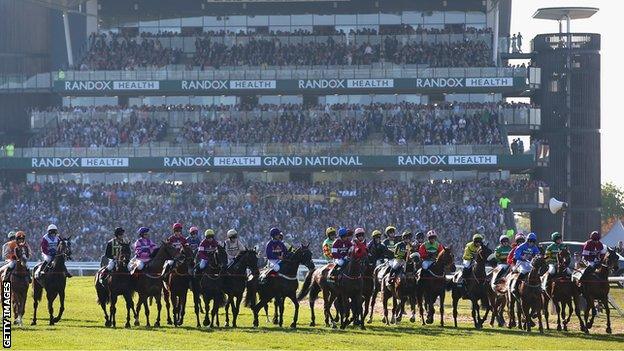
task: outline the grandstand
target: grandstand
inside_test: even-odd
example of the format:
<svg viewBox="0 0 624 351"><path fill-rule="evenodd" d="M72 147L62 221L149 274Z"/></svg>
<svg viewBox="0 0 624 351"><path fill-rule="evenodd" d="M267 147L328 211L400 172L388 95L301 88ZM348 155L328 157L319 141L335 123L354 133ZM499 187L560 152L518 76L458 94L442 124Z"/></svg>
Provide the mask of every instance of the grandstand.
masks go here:
<svg viewBox="0 0 624 351"><path fill-rule="evenodd" d="M567 233L574 240L599 226L600 191L599 178L599 134L599 89L592 90L592 99L566 109L561 66L566 52L576 50L573 81L589 92L599 81L599 35L574 36L575 47L556 47L564 38L553 34L535 37L531 54L510 54L510 0L192 1L141 0L131 1L105 0L26 2L8 0L1 3L18 21L27 10L44 19L28 32L16 32L0 52L19 52L19 56L0 55L0 105L0 144L4 146L0 161L2 207L0 231L21 227L37 237L47 222L57 222L62 233L75 234L77 259L97 260L113 227L152 226L156 237L165 236L169 222L181 221L187 226L214 227L222 239L227 228L234 227L251 246L263 243L269 227L277 225L298 240L320 243L325 226L365 226L368 232L393 224L401 230L438 230L442 241L459 247L481 226L489 241L517 228L513 213L529 216L531 228L544 240L560 221L545 210L550 194L570 203ZM574 140L565 147L564 123L556 115L573 114ZM507 210L499 207L500 197L509 197L513 203ZM41 35L56 44L48 46L33 39ZM568 153L573 155L572 165L565 163Z"/></svg>

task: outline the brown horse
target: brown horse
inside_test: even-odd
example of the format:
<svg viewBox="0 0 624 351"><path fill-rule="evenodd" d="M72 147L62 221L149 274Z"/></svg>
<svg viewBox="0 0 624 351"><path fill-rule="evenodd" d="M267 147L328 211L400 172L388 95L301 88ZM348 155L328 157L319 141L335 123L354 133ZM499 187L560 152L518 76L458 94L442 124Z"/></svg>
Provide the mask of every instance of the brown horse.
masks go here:
<svg viewBox="0 0 624 351"><path fill-rule="evenodd" d="M349 311L353 316L352 320L354 325L359 325L361 330L365 329L362 307L363 300L362 296L363 280L362 270L366 262L366 257L360 258L351 257L346 264L344 269L336 280L339 303L340 328L345 329L350 322L349 317Z"/></svg>
<svg viewBox="0 0 624 351"><path fill-rule="evenodd" d="M21 245L15 248L15 256L17 257L14 268L9 279L11 286L11 299L14 318L14 325L23 326L23 318L30 281L29 273L27 267L27 249ZM5 267L2 268L1 281L5 280L6 271Z"/></svg>
<svg viewBox="0 0 624 351"><path fill-rule="evenodd" d="M598 267L594 272L583 275L579 282L580 292L586 300L586 304L584 314L585 327L587 328L587 332L592 328L595 317L597 313L595 303L597 301L603 305L607 317L606 332L610 334L612 332L611 325L609 300L608 298L610 287L608 279L610 272L618 269L618 256L614 249L608 248L607 252ZM591 309L591 318L588 316Z"/></svg>
<svg viewBox="0 0 624 351"><path fill-rule="evenodd" d="M417 299L419 307L419 311L423 325L433 323L435 310L434 303L439 297L440 309L440 325L444 327L444 302L447 283L446 276L446 271L454 271L454 256L452 252L452 246L444 248L437 256L436 261L427 270L423 269L419 270L417 282ZM423 304L426 304L427 310L427 319L425 322L424 313L424 308Z"/></svg>
<svg viewBox="0 0 624 351"><path fill-rule="evenodd" d="M363 318L366 318L367 314L369 317L366 323L372 323L374 312L374 308L377 296L377 295L381 289L381 281L377 276L379 272L377 268L380 267L389 266L386 264L381 264L377 267L376 264L379 260L387 259L391 259L394 257L394 253L390 250L384 247L373 255L369 254L367 263L363 273L363 287L364 309ZM385 273L389 273L388 269ZM384 274L382 272L382 279Z"/></svg>
<svg viewBox="0 0 624 351"><path fill-rule="evenodd" d="M487 259L491 255L492 251L489 247L484 244L479 247L476 253L474 265L470 271L471 275L463 278L464 284L460 285L454 282L450 284L452 293L454 326L457 327L457 323L458 303L461 298L471 300L472 306L472 317L476 329L481 329L490 309L490 306L488 297L489 283L486 272ZM484 317L480 318L480 306L479 301L486 311Z"/></svg>
<svg viewBox="0 0 624 351"><path fill-rule="evenodd" d="M191 247L187 245L181 248L181 257L177 260L174 266L164 283L164 288L163 292L167 315L167 323L172 324L169 311L170 309L170 299L173 306L173 325L177 327L182 325L184 319L187 295L191 282L191 274L194 264L194 256Z"/></svg>
<svg viewBox="0 0 624 351"><path fill-rule="evenodd" d="M407 302L411 302L412 314L410 321L415 322L416 281L417 275L416 261L408 257L405 267L405 271L397 275L391 283L390 279L390 275L385 275L382 279L382 284L381 293L382 291L383 320L387 325L400 322ZM390 297L392 298L393 306L391 319L388 318L388 301Z"/></svg>
<svg viewBox="0 0 624 351"><path fill-rule="evenodd" d="M148 298L150 301L155 298L157 309L157 317L154 326L160 327L161 312L162 308L161 300L163 287L163 283L161 277L162 268L166 260L174 259L178 259L181 253L172 244L167 241L163 241L158 249L154 252L153 257L150 262L146 264L143 270L136 272L133 276L135 280L135 289L139 296L138 302L136 308L135 320L134 325L139 327L139 315L141 307L143 306L146 319L146 326L150 328Z"/></svg>
<svg viewBox="0 0 624 351"><path fill-rule="evenodd" d="M59 241L57 245L56 253L47 271L44 276L37 277L37 271L41 268L42 263L38 264L33 271L33 317L31 325L36 325L37 319L37 308L43 294L43 290L45 290L48 304L49 320L49 324L53 325L60 321L64 310L65 290L67 278L65 273L66 271L65 261L71 259L71 237L65 238L59 237ZM53 303L58 295L60 303L58 316L54 317Z"/></svg>
<svg viewBox="0 0 624 351"><path fill-rule="evenodd" d="M520 280L518 286L518 295L521 306L524 322L523 327L527 332L531 332L532 320L532 316L537 316L538 320L540 333L543 333L542 314L543 308L541 278L541 272L546 266L546 262L542 255L537 255L532 259L531 264L532 268L525 279Z"/></svg>
<svg viewBox="0 0 624 351"><path fill-rule="evenodd" d="M334 317L331 314L331 307L338 298L337 285L328 281L329 274L336 264L332 263L329 263L321 267L312 271L307 275L301 290L298 294L297 298L300 302L307 294L309 297L309 304L311 315L311 319L310 326L315 326L316 324L314 305L319 293L322 292L324 305L325 326L336 328Z"/></svg>
<svg viewBox="0 0 624 351"><path fill-rule="evenodd" d="M571 257L569 249L565 248L557 253L557 264L554 276L549 280L548 272L542 276L542 281L546 283L546 288L543 295L544 313L546 324L546 328L550 330L549 323L548 301L552 301L555 307L557 314L557 331L563 330L561 325L563 320L563 329L568 332L568 324L571 318L574 304L574 310L579 320L581 331L586 331L583 321L580 314L579 295L578 287L574 284L568 271L571 261ZM566 306L569 310L566 318Z"/></svg>
<svg viewBox="0 0 624 351"><path fill-rule="evenodd" d="M129 244L125 243L120 246L122 247L115 259L115 265L113 270L105 279L104 285L100 280L101 270L96 273L95 280L95 285L97 296L97 301L104 313L106 327L116 327L116 302L119 295L123 296L125 300L127 312L125 327L130 328L130 311L135 312L133 300L134 286L134 282L131 277L127 266L130 260L131 252ZM106 304L110 302L110 316L106 310Z"/></svg>

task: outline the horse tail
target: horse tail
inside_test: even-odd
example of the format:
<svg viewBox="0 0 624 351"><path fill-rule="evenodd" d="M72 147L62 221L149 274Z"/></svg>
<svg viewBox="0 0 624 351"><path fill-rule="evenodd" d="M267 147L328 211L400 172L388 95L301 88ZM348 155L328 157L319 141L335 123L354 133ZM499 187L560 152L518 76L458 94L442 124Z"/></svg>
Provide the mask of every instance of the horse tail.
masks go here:
<svg viewBox="0 0 624 351"><path fill-rule="evenodd" d="M248 280L246 284L246 292L244 300L244 306L247 307L251 307L255 306L256 302L256 298L258 279L259 278L255 277L251 280Z"/></svg>
<svg viewBox="0 0 624 351"><path fill-rule="evenodd" d="M34 278L33 281L33 299L36 301L41 301L42 297L43 288Z"/></svg>
<svg viewBox="0 0 624 351"><path fill-rule="evenodd" d="M310 288L312 284L312 281L314 270L310 270L306 276L302 287L300 291L297 296L297 298L300 302L310 291Z"/></svg>

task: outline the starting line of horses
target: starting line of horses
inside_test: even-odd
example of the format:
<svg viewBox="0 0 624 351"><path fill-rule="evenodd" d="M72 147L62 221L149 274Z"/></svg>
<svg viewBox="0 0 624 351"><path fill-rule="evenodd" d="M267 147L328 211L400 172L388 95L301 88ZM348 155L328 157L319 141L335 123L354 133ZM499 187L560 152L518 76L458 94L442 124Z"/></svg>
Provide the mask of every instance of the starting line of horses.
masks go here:
<svg viewBox="0 0 624 351"><path fill-rule="evenodd" d="M532 259L532 272L521 278L518 273L510 272L495 280L491 278L497 271L487 273L488 258L492 252L486 245L479 248L469 276L459 278L459 271L450 282L446 277L446 272L455 272L454 259L451 246L442 250L428 270L420 269L420 260L408 260L403 271L395 276L391 275L388 263L377 265L378 260L393 257L390 251L379 253L378 257L351 258L338 275L331 275L332 263L315 269L308 245L302 245L281 262L279 272L261 272L258 266L258 256L255 250L244 250L227 266L227 257L223 246L208 254L207 268L194 275L195 259L190 247L177 248L164 240L139 275L128 272L131 253L129 244L124 244L116 257L113 271L103 277L101 269L95 276L95 287L99 303L104 314L106 327L116 327L117 298L123 297L126 305L125 327L130 328L131 311L135 326L140 326L139 315L143 307L146 326L150 326L150 304L155 300L157 311L154 327L160 326L163 296L166 305L167 323L178 327L184 323L187 294L191 290L197 326L220 326L218 308L225 307L225 326L230 326L230 309L232 314L231 326L235 328L245 292L244 304L253 310L253 327L259 326L259 313L263 308L268 321L268 303L274 301L273 323L282 327L285 299L291 300L295 308L291 328L297 328L300 301L308 297L311 314L311 326L316 326L315 303L322 291L324 322L326 326L345 328L351 324L365 330L365 318L371 324L378 293L383 305L383 323L388 324L401 322L407 303L412 307L410 321L416 322L416 304L423 325L434 323L435 303L439 301L440 325L444 327L444 303L446 290L451 290L454 326L457 326L458 301L465 298L473 303L471 313L475 328L481 329L491 312L490 324L531 331L535 320L543 333L542 314L549 329L547 304L552 300L557 312L557 330L567 330L573 311L578 318L581 331L588 333L594 322L597 301L605 309L607 323L606 332L611 333L608 274L617 267L617 254L610 248L598 268L576 281L566 273L570 263L570 251L562 250L557 256L557 269L555 275L543 285L543 280L548 279L546 260L540 254ZM39 264L33 270L33 317L31 325L36 325L38 305L45 289L47 299L50 326L60 321L64 311L66 279L64 262L71 259L71 243L69 238L60 238L56 254L45 275L38 277ZM30 281L25 258L18 252L17 264L10 278L15 324L21 325ZM301 264L310 270L298 293L297 271ZM166 260L175 261L173 269L163 277L160 272ZM58 315L54 316L53 301L60 299ZM581 295L585 300L584 316L580 317ZM133 299L135 293L139 296L135 306ZM388 302L391 298L393 308L389 311ZM503 318L506 309L508 322Z"/></svg>

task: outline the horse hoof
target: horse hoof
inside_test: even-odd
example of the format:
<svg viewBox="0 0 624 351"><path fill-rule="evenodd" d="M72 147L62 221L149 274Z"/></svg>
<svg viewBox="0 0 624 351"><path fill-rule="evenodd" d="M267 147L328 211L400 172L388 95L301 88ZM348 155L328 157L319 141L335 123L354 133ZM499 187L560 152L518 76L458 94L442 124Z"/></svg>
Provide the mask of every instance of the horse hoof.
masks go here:
<svg viewBox="0 0 624 351"><path fill-rule="evenodd" d="M612 331L611 327L607 327L606 329L606 333L609 334L613 333L612 332Z"/></svg>
<svg viewBox="0 0 624 351"><path fill-rule="evenodd" d="M33 320L30 325L32 326L36 325L36 321Z"/></svg>
<svg viewBox="0 0 624 351"><path fill-rule="evenodd" d="M167 321L168 326L169 325L175 324L169 319Z"/></svg>
<svg viewBox="0 0 624 351"><path fill-rule="evenodd" d="M110 327L111 326L111 322L110 321L106 321L105 324L106 327Z"/></svg>
<svg viewBox="0 0 624 351"><path fill-rule="evenodd" d="M561 331L562 329L560 325L557 326L557 331Z"/></svg>
<svg viewBox="0 0 624 351"><path fill-rule="evenodd" d="M315 322L310 322L309 326L311 327L315 327L316 326Z"/></svg>
<svg viewBox="0 0 624 351"><path fill-rule="evenodd" d="M290 326L291 329L296 329L297 327L295 323L292 323Z"/></svg>
<svg viewBox="0 0 624 351"><path fill-rule="evenodd" d="M125 328L130 329L131 327L130 323L128 321L125 325Z"/></svg>
<svg viewBox="0 0 624 351"><path fill-rule="evenodd" d="M415 317L411 317L410 320L410 322L414 323L416 320L416 318Z"/></svg>
<svg viewBox="0 0 624 351"><path fill-rule="evenodd" d="M567 325L564 325L563 330L567 332L568 330L568 329Z"/></svg>
<svg viewBox="0 0 624 351"><path fill-rule="evenodd" d="M160 327L160 322L158 321L154 323L154 327L156 328Z"/></svg>
<svg viewBox="0 0 624 351"><path fill-rule="evenodd" d="M137 319L134 323L134 326L140 326L140 323Z"/></svg>

